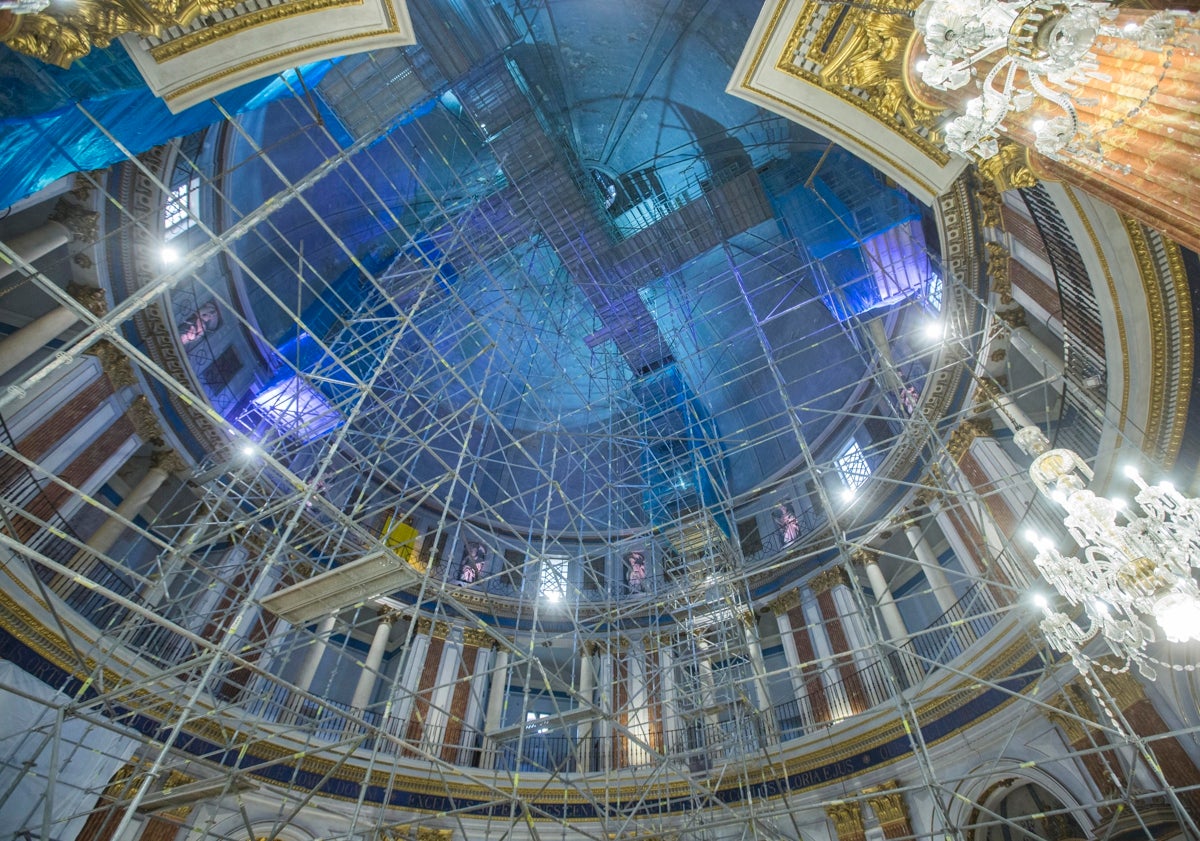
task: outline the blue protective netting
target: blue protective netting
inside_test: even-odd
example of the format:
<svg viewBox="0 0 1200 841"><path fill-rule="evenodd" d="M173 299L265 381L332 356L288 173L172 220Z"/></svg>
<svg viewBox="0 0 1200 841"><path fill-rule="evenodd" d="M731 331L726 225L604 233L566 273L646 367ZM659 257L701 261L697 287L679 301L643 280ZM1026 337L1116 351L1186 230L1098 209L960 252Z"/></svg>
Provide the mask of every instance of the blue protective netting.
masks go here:
<svg viewBox="0 0 1200 841"><path fill-rule="evenodd" d="M134 155L219 121L223 114L210 100L174 115L149 89L120 45L104 50L94 50L67 69L54 68L0 46L0 173L0 208L8 206L67 173L102 168L126 158L125 150ZM216 98L228 113L240 113L295 91L288 73L249 83ZM306 83L315 83L329 66L326 61L302 69Z"/></svg>

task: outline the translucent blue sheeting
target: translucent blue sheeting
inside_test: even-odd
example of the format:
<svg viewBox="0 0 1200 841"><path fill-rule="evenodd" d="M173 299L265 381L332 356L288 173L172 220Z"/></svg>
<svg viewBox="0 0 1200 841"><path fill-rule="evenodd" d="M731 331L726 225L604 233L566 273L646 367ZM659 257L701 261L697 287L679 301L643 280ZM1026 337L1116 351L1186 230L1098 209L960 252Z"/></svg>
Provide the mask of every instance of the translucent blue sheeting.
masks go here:
<svg viewBox="0 0 1200 841"><path fill-rule="evenodd" d="M893 228L919 218L917 209L910 199L898 190L886 188L866 165L846 153L836 153L828 157L809 183L776 192L771 196L776 212L789 231L819 264L814 278L822 292L823 302L841 322L891 302L882 296L880 286L859 244Z"/></svg>
<svg viewBox="0 0 1200 841"><path fill-rule="evenodd" d="M0 208L4 208L66 174L106 167L126 157L120 146L136 154L219 121L222 113L209 101L175 115L151 93L123 48L115 45L107 50L94 50L67 70L51 67L0 46L0 173ZM229 113L240 113L296 91L293 80L274 76L239 87L217 99ZM326 72L327 61L303 69L306 84L314 84Z"/></svg>

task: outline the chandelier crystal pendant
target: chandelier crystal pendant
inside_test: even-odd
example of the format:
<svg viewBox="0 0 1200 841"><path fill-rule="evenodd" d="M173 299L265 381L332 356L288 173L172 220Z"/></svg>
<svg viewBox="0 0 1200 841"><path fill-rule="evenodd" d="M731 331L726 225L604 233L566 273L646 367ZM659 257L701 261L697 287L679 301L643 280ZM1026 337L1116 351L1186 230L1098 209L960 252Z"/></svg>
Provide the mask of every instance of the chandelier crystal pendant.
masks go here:
<svg viewBox="0 0 1200 841"><path fill-rule="evenodd" d="M1101 640L1128 665L1135 662L1146 677L1155 677L1154 665L1177 668L1154 657L1147 648L1156 638L1154 628L1145 620L1151 617L1170 643L1200 640L1200 591L1194 575L1200 568L1200 501L1183 496L1169 482L1148 485L1133 467L1125 471L1138 487L1133 506L1095 494L1085 486L1094 476L1079 454L1067 449L1051 449L1048 440L1036 426L1019 429L1014 441L1034 459L1029 476L1042 494L1065 509L1064 525L1082 551L1083 559L1062 554L1048 539L1031 533L1029 538L1038 551L1033 563L1062 599L1059 605L1042 596L1037 599L1046 614L1040 626L1053 648L1069 655L1081 673L1093 662L1083 649L1094 640Z"/></svg>
<svg viewBox="0 0 1200 841"><path fill-rule="evenodd" d="M1119 12L1111 3L1088 0L1035 0L1031 2L1004 2L1000 0L925 0L914 13L914 26L922 36L929 57L917 65L923 82L932 88L949 92L964 88L985 68L979 95L965 102L964 112L944 127L947 149L962 155L973 153L985 159L996 155L1004 119L1012 113L1038 112L1031 125L1037 151L1050 157L1062 153L1085 157L1100 155L1080 118L1079 108L1096 104L1089 99L1077 99L1079 88L1089 81L1111 81L1100 72L1096 56L1099 38L1125 40L1147 50L1162 50L1176 32L1176 14L1166 11L1120 27L1111 24Z"/></svg>

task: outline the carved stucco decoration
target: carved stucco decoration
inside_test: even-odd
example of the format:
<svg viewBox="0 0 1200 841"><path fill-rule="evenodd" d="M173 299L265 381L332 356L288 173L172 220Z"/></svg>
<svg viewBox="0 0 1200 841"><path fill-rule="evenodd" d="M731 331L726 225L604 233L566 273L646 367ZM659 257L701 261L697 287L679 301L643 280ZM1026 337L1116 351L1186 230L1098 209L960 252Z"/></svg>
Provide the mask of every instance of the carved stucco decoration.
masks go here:
<svg viewBox="0 0 1200 841"><path fill-rule="evenodd" d="M1012 189L1036 186L1039 180L1030 167L1027 149L1010 141L1001 140L998 154L977 162L977 169L981 176L988 181L997 192L1003 192Z"/></svg>
<svg viewBox="0 0 1200 841"><path fill-rule="evenodd" d="M819 76L824 87L840 87L846 95L856 98L868 113L923 148L931 158L944 162L948 157L941 144L937 127L942 111L924 106L911 96L903 80L906 47L914 32L911 18L898 14L857 8L850 13L854 20L842 20L838 30L850 32L828 56Z"/></svg>
<svg viewBox="0 0 1200 841"><path fill-rule="evenodd" d="M204 393L174 337L172 318L167 302L160 296L135 315L133 321L147 356L185 389L196 396ZM162 268L155 256L158 252L155 224L129 225L129 233L120 239L120 249L109 249L109 274L120 297L127 297L155 281ZM166 147L159 147L140 156L146 170L132 166L121 167L117 193L120 202L138 218L156 221L161 216L162 193L155 181L146 171L162 176L166 169L168 154ZM186 430L210 453L221 453L228 447L228 439L196 405L205 403L201 397L197 403L185 401L172 393L168 398Z"/></svg>

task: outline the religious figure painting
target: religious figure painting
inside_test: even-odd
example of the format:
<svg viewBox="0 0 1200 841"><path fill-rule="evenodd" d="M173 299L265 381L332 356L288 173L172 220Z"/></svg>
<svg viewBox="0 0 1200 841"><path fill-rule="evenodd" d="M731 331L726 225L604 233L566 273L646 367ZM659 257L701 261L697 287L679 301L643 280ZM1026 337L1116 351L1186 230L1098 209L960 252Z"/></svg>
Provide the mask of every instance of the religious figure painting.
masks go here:
<svg viewBox="0 0 1200 841"><path fill-rule="evenodd" d="M798 539L800 532L800 525L791 503L787 502L779 502L772 508L772 516L776 527L781 536L783 545L787 545Z"/></svg>
<svg viewBox="0 0 1200 841"><path fill-rule="evenodd" d="M458 582L465 585L476 584L483 576L489 551L485 544L478 542L470 541L465 544L458 577Z"/></svg>

